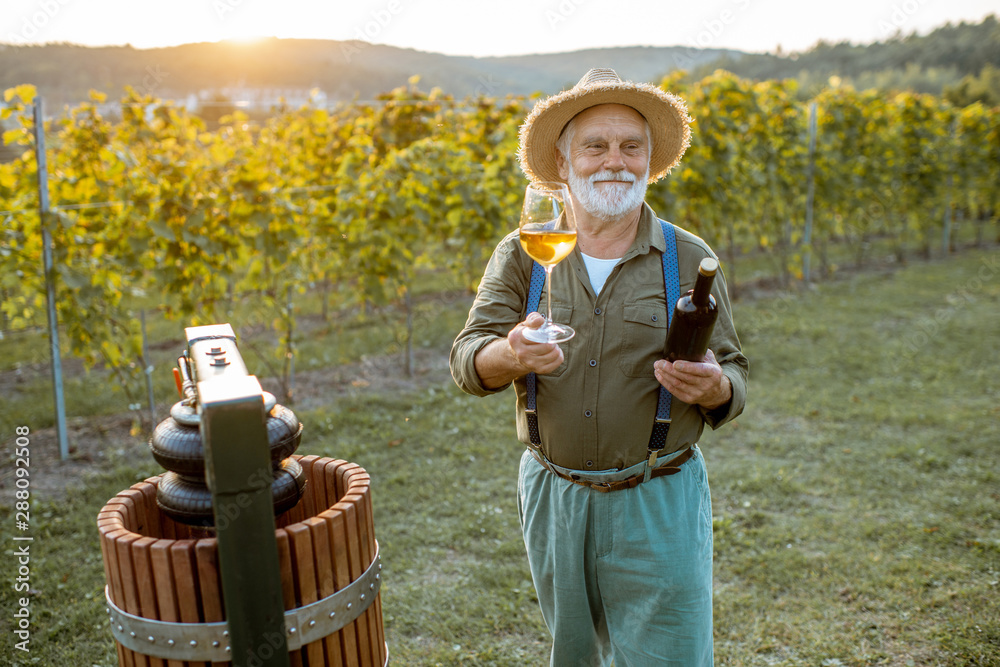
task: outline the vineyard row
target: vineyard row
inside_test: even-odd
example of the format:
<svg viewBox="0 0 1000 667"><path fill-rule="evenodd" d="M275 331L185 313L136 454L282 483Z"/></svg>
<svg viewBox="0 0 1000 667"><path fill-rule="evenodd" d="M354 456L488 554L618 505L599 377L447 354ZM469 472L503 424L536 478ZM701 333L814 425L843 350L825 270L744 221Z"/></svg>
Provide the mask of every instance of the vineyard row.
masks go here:
<svg viewBox="0 0 1000 667"><path fill-rule="evenodd" d="M472 288L497 240L515 226L525 183L516 160L518 126L533 102L522 98L453 100L410 84L380 96L381 105L347 105L338 109L280 107L264 122L252 122L238 111L212 127L183 108L130 90L121 101L119 118L102 117L100 93L44 127L51 212L41 219L31 108L36 91L28 85L6 90L0 116L5 144L21 145L23 155L0 167L0 289L4 329L36 326L45 315L42 224L51 235L58 320L75 355L113 368L126 388L141 378L140 310L154 300L167 315L206 323L234 291L260 293L260 308L281 338L282 356L293 349L294 309L286 307L287 295L319 285L337 285L341 304L406 303L418 270L451 270L456 283ZM678 74L662 84L685 99L694 118L692 144L679 167L650 189L648 200L658 214L702 236L721 250L731 281L739 277L739 258L749 250L765 249L784 279L809 277L810 261L818 262L820 276L829 267L827 251L834 242L860 250L874 238L889 239L900 254L946 246L956 212L979 225L981 234L997 234L1000 190L1000 110L974 105L958 109L933 96L831 87L806 104L798 100L792 81L750 82L722 71L687 85Z"/></svg>

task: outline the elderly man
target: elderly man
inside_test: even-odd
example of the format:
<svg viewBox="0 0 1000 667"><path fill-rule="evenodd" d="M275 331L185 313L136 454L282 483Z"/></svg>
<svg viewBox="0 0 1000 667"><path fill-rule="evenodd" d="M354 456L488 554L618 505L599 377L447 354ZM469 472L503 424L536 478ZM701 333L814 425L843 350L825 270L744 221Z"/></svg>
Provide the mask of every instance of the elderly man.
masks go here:
<svg viewBox="0 0 1000 667"><path fill-rule="evenodd" d="M516 386L518 438L525 446L518 479L518 507L530 568L544 619L552 635L551 665L673 665L692 667L712 664L712 537L711 502L704 460L696 444L706 423L714 429L742 413L749 369L732 322L724 278L719 274L712 289L720 311L707 354L699 363L662 359L673 296L692 288L700 260L715 255L703 240L660 219L644 201L647 184L663 177L678 163L691 138L684 102L654 86L622 81L612 69L589 71L574 88L539 102L525 120L520 137L520 165L530 179L568 183L579 234L575 251L554 269L553 318L576 329L575 338L561 345L529 342L522 333L543 323L531 287L532 261L521 251L516 231L499 243L488 265L467 322L451 349L451 370L456 383L467 393L484 396Z"/></svg>

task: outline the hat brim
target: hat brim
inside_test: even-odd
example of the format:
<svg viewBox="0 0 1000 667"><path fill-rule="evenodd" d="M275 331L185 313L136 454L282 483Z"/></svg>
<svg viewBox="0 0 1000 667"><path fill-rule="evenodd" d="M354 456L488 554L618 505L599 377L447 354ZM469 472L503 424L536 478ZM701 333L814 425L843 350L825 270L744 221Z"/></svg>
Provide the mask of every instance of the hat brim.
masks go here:
<svg viewBox="0 0 1000 667"><path fill-rule="evenodd" d="M575 88L539 101L528 115L520 129L518 155L522 169L531 181L560 181L558 167L556 142L568 122L579 113L591 107L602 104L622 104L633 108L645 118L651 131L652 147L650 158L649 183L662 179L679 162L690 143L690 122L685 103L678 97L650 84L617 81L591 85L583 89Z"/></svg>

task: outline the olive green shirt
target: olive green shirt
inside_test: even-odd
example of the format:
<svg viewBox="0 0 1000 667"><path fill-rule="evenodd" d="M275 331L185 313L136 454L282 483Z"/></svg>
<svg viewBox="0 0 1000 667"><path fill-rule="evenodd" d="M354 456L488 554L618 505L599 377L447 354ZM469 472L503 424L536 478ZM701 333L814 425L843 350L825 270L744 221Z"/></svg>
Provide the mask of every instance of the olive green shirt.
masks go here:
<svg viewBox="0 0 1000 667"><path fill-rule="evenodd" d="M553 373L537 376L537 413L543 453L558 466L587 471L622 469L645 459L656 410L659 384L653 373L653 363L663 357L668 319L661 256L666 247L663 233L653 210L644 205L634 242L608 278L599 296L594 293L579 247L553 269L552 281L552 319L575 328L576 337L561 345L565 360ZM485 389L475 369L474 356L489 343L504 336L524 318L532 261L521 249L517 231L502 239L488 264L466 324L454 342L450 358L452 376L461 389L478 397L499 392L507 388ZM720 312L709 344L732 386L732 399L713 411L673 399L670 429L664 455L698 440L706 423L715 428L742 413L747 389L748 365L733 324L725 279L720 270L711 289ZM676 236L681 295L693 287L701 259L716 256L703 240L677 227ZM526 444L530 442L525 414L526 386L524 377L515 380L517 437ZM538 310L545 313L544 291Z"/></svg>

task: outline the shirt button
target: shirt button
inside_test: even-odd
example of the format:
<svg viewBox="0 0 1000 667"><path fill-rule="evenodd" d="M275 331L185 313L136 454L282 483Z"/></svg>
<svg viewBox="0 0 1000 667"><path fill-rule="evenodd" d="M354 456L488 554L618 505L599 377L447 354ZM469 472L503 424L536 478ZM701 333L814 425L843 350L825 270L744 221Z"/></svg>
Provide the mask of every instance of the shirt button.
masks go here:
<svg viewBox="0 0 1000 667"><path fill-rule="evenodd" d="M656 316L655 314L651 316L651 320L654 322L656 322L658 319L657 314Z"/></svg>
<svg viewBox="0 0 1000 667"><path fill-rule="evenodd" d="M597 365L597 361L593 359L589 361L589 365L592 367L594 367Z"/></svg>
<svg viewBox="0 0 1000 667"><path fill-rule="evenodd" d="M588 418L592 416L592 411L588 410L587 409L584 413L584 416Z"/></svg>
<svg viewBox="0 0 1000 667"><path fill-rule="evenodd" d="M596 315L600 315L602 313L602 309L598 307L594 311Z"/></svg>
<svg viewBox="0 0 1000 667"><path fill-rule="evenodd" d="M593 465L593 461L591 460L586 461L586 467L592 467Z"/></svg>

